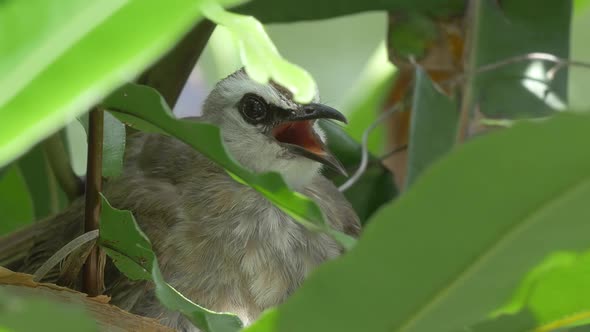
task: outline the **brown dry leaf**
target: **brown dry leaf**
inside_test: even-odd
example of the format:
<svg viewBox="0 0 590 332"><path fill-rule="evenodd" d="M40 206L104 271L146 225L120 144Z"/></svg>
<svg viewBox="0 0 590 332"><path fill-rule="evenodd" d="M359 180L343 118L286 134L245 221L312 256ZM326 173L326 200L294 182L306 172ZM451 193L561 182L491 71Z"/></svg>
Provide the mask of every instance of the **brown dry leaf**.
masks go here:
<svg viewBox="0 0 590 332"><path fill-rule="evenodd" d="M35 282L32 275L15 272L0 266L0 287L18 295L23 297L34 296L47 298L66 303L73 303L84 307L96 320L101 330L106 331L156 331L169 332L174 330L159 324L157 320L132 314L113 305L108 304L110 297L103 295L95 297L89 297L85 294L71 289L48 283L43 283Z"/></svg>

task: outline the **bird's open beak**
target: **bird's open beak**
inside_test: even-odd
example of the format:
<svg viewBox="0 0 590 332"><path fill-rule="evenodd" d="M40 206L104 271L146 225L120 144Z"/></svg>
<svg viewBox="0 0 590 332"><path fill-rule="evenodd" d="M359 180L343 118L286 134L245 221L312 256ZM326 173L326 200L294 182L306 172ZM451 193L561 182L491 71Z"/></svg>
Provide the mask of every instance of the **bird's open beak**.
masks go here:
<svg viewBox="0 0 590 332"><path fill-rule="evenodd" d="M332 108L321 104L308 104L298 111L290 112L282 112L277 117L279 124L272 129L272 135L276 140L280 142L292 152L324 164L346 176L347 174L343 166L340 162L327 148L313 128L314 124L317 119L331 119L340 121L346 123L347 121L344 115Z"/></svg>

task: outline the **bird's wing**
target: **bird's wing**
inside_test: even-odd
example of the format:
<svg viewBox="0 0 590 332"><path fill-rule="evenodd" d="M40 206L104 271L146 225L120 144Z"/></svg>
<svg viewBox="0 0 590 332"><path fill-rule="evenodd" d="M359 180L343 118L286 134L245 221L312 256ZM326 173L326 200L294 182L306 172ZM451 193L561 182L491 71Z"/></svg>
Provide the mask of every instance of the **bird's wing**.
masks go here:
<svg viewBox="0 0 590 332"><path fill-rule="evenodd" d="M354 237L359 237L361 230L361 226L359 218L352 206L345 197L330 180L322 176L317 176L309 187L305 188L304 193L312 198L321 208L328 220L327 220L334 228Z"/></svg>

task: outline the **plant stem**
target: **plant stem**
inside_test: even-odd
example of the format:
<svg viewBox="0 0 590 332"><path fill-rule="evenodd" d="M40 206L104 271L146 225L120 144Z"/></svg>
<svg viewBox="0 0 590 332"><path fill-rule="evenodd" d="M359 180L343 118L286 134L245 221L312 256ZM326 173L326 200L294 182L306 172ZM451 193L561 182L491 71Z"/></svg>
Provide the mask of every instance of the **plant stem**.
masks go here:
<svg viewBox="0 0 590 332"><path fill-rule="evenodd" d="M86 179L85 200L85 214L84 233L90 232L99 228L99 221L101 206L100 193L102 189L102 163L103 141L103 132L104 110L95 107L90 113L89 120L88 143L87 175ZM94 245L86 261L83 271L83 291L90 296L96 296L101 294L103 289L103 280L104 256L97 245Z"/></svg>
<svg viewBox="0 0 590 332"><path fill-rule="evenodd" d="M467 17L468 21L466 37L467 44L464 50L466 54L464 57L464 71L466 79L463 85L461 106L459 118L458 128L456 136L456 144L463 143L467 137L473 104L474 94L474 85L475 81L474 76L476 72L477 58L477 40L480 26L481 0L471 0L468 6Z"/></svg>

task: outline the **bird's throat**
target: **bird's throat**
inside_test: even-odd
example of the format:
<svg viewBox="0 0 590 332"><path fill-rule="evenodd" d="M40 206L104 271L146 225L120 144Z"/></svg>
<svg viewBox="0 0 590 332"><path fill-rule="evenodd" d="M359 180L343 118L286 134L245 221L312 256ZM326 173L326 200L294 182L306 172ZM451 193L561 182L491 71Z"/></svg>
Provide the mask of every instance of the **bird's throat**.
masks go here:
<svg viewBox="0 0 590 332"><path fill-rule="evenodd" d="M311 152L317 155L321 155L325 152L321 141L313 129L313 121L309 120L304 121L288 122L279 125L272 130L272 134L275 139L280 142L299 146L310 152Z"/></svg>

